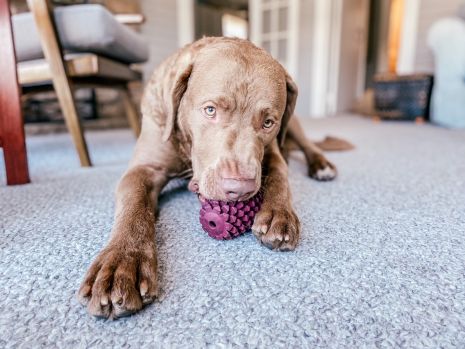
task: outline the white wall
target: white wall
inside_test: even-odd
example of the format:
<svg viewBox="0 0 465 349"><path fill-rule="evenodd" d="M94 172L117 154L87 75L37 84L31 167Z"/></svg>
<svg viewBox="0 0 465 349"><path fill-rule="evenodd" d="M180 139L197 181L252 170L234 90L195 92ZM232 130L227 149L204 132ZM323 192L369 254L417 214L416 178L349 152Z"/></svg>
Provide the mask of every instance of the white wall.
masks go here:
<svg viewBox="0 0 465 349"><path fill-rule="evenodd" d="M144 80L148 79L154 68L178 48L177 4L175 0L140 0L143 13L146 17L146 21L141 29L141 33L149 43L150 49L150 60L144 66Z"/></svg>

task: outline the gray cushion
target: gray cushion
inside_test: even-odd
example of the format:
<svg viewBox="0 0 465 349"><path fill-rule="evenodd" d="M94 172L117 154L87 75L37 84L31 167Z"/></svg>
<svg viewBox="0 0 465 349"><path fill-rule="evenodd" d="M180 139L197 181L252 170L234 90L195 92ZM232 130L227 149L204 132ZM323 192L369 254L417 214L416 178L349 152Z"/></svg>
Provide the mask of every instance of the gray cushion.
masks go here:
<svg viewBox="0 0 465 349"><path fill-rule="evenodd" d="M146 61L149 55L148 45L139 34L117 21L107 9L100 5L90 4L92 5L77 5L54 8L55 20L62 45L67 52L89 52L105 56L126 63L138 63ZM17 58L18 61L23 61L44 58L39 37L32 14L28 12L13 16L12 20Z"/></svg>

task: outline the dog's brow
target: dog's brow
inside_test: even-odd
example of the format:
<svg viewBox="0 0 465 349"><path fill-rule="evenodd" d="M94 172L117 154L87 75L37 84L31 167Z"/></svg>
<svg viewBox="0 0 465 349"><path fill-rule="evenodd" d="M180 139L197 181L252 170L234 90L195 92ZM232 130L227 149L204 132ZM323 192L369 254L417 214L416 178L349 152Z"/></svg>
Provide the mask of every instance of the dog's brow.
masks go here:
<svg viewBox="0 0 465 349"><path fill-rule="evenodd" d="M273 110L271 109L273 108L266 107L262 107L261 109L261 113L262 115L266 115L271 114Z"/></svg>
<svg viewBox="0 0 465 349"><path fill-rule="evenodd" d="M211 96L205 99L203 103L201 104L204 104L210 101L213 102L221 108L225 110L233 109L235 104L233 99L224 95Z"/></svg>
<svg viewBox="0 0 465 349"><path fill-rule="evenodd" d="M262 107L261 106L260 111L261 116L266 117L271 117L275 118L276 116L276 112L274 108L270 107Z"/></svg>

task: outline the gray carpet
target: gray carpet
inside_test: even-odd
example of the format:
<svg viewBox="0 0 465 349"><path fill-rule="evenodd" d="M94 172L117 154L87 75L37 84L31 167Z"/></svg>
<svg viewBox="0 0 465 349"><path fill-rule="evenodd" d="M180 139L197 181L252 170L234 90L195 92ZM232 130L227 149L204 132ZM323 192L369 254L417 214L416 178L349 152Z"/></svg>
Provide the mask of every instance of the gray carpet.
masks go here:
<svg viewBox="0 0 465 349"><path fill-rule="evenodd" d="M334 183L318 183L306 177L302 157L294 155L290 179L296 208L302 220L303 230L301 242L294 253L277 253L260 246L250 234L229 242L215 241L203 233L198 222L198 203L195 196L176 185L162 199L157 234L161 295L159 300L136 315L113 322L91 318L75 299L75 293L90 262L106 242L112 224L114 187L130 156L133 140L129 131L107 131L87 134L95 168L80 169L68 135L32 136L27 140L33 184L15 187L4 186L4 172L0 172L0 348L73 347L111 348L201 348L205 347L294 348L360 348L367 347L444 348L465 347L465 132L403 123L376 123L352 116L307 122L311 135L318 137L328 133L349 138L358 148L353 151L328 155L339 166L340 176Z"/></svg>

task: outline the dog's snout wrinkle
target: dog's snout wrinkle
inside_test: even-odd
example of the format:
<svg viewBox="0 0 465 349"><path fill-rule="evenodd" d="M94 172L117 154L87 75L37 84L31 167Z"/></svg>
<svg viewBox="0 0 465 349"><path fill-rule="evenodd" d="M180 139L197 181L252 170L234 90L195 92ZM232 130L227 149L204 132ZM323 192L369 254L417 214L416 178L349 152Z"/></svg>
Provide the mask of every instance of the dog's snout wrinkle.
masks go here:
<svg viewBox="0 0 465 349"><path fill-rule="evenodd" d="M255 191L256 185L255 179L248 179L240 178L242 179L223 178L220 183L223 191L226 197L231 200L238 200L251 194Z"/></svg>
<svg viewBox="0 0 465 349"><path fill-rule="evenodd" d="M237 161L233 160L224 160L224 162L221 167L220 176L223 178L229 179L233 179L240 178L241 176L239 165Z"/></svg>
<svg viewBox="0 0 465 349"><path fill-rule="evenodd" d="M241 181L244 180L255 180L256 175L255 173L255 169L248 165L240 163L239 161L231 160L225 160L220 168L220 172L219 174L221 178L226 179L233 179Z"/></svg>

